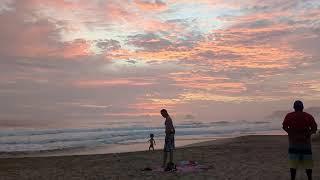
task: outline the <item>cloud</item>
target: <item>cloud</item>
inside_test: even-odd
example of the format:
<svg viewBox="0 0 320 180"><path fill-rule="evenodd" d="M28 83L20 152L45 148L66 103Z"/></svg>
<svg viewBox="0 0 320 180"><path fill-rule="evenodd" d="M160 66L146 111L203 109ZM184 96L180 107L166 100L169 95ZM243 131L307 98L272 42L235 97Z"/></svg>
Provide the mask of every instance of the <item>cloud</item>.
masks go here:
<svg viewBox="0 0 320 180"><path fill-rule="evenodd" d="M244 83L238 82L232 82L232 80L226 77L217 77L209 76L205 74L195 73L186 72L184 73L172 73L170 77L175 81L174 85L186 88L191 87L192 87L192 89L196 91L203 90L203 91L220 93L222 92L230 94L235 94L240 93L247 90L247 89Z"/></svg>
<svg viewBox="0 0 320 180"><path fill-rule="evenodd" d="M88 56L91 54L90 50L91 44L90 46L90 42L87 41L82 39L77 39L71 42L68 42L64 43L63 50L63 54L64 58L72 58L84 56Z"/></svg>
<svg viewBox="0 0 320 180"><path fill-rule="evenodd" d="M77 82L73 83L77 86L82 87L90 87L107 86L120 86L124 85L129 86L144 86L151 85L154 83L151 81L146 81L142 79L112 79L110 80L81 80Z"/></svg>
<svg viewBox="0 0 320 180"><path fill-rule="evenodd" d="M49 19L43 18L36 15L31 12L28 8L30 6L23 7L24 3L19 2L16 2L17 9L5 12L0 16L0 23L6 25L0 27L0 37L2 40L0 44L0 55L4 56L27 57L44 57L57 56L61 57L70 58L80 56L84 56L89 54L90 44L85 40L81 39L77 39L73 41L65 42L60 42L60 30L57 26L57 22L53 22Z"/></svg>
<svg viewBox="0 0 320 180"><path fill-rule="evenodd" d="M190 120L195 119L195 116L191 114L187 114L187 116L186 114L184 119L189 119Z"/></svg>
<svg viewBox="0 0 320 180"><path fill-rule="evenodd" d="M105 39L103 40L97 40L96 42L96 46L102 50L102 51L117 50L121 48L120 42L116 40L110 39Z"/></svg>
<svg viewBox="0 0 320 180"><path fill-rule="evenodd" d="M159 108L167 107L182 118L191 112L198 118L231 118L231 114L225 113L230 108L236 111L234 116L241 117L252 116L243 111L254 109L253 114L260 115L265 112L258 110L259 106L270 110L274 107L280 108L294 97L300 97L315 104L320 101L318 81L319 73L319 20L320 14L318 2L310 0L306 1L271 1L250 0L246 1L202 0L197 1L175 0L162 1L152 0L87 1L83 0L73 1L54 0L50 1L32 0L23 1L0 1L0 97L4 103L0 103L0 112L3 118L14 119L49 119L53 117L60 119L88 119L123 118L159 115ZM212 114L212 108L217 108L218 115Z"/></svg>
<svg viewBox="0 0 320 180"><path fill-rule="evenodd" d="M141 48L144 50L149 51L162 51L160 50L169 48L172 43L168 40L160 37L160 36L153 33L150 33L146 34L139 34L132 36L127 37L129 38L127 43L136 47Z"/></svg>
<svg viewBox="0 0 320 180"><path fill-rule="evenodd" d="M286 114L293 111L293 109L291 110L281 110L275 111L268 115L266 118L270 119L279 120L283 120L285 118ZM320 107L309 107L304 110L304 111L308 113L309 113L315 117L315 119L318 119L320 116Z"/></svg>
<svg viewBox="0 0 320 180"><path fill-rule="evenodd" d="M0 16L0 23L6 25L0 27L0 37L2 40L0 46L1 46L0 54L8 56L12 55L21 56L30 56L45 55L50 54L55 52L49 47L57 45L54 39L59 38L59 33L55 26L47 20L38 20L35 22L25 22L25 15L20 12L22 14L17 14L11 11L4 13Z"/></svg>
<svg viewBox="0 0 320 180"><path fill-rule="evenodd" d="M157 11L161 10L162 11L167 9L167 4L161 0L134 0L134 2L137 6L140 9L144 11L153 11L157 10Z"/></svg>

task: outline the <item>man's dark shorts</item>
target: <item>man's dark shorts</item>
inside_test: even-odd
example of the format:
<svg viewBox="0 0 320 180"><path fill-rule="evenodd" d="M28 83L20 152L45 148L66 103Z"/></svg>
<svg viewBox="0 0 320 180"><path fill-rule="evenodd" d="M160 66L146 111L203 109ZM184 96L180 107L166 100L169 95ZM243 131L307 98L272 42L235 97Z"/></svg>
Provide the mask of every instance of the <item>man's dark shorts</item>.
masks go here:
<svg viewBox="0 0 320 180"><path fill-rule="evenodd" d="M175 145L174 134L167 134L165 137L164 151L166 152L170 152L174 150L175 149Z"/></svg>

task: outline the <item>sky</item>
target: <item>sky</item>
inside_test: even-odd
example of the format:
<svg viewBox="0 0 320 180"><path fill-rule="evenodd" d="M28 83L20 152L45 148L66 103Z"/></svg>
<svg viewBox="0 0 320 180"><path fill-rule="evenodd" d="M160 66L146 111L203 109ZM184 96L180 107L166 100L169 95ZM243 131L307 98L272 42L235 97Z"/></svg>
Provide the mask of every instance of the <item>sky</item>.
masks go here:
<svg viewBox="0 0 320 180"><path fill-rule="evenodd" d="M33 124L51 125L60 122L76 125L80 122L89 122L119 120L129 121L133 119L161 119L159 111L165 107L178 121L187 119L211 121L260 119L278 110L290 110L295 99L302 99L307 107L320 106L320 1L314 0L169 0L0 0L0 121L2 125Z"/></svg>

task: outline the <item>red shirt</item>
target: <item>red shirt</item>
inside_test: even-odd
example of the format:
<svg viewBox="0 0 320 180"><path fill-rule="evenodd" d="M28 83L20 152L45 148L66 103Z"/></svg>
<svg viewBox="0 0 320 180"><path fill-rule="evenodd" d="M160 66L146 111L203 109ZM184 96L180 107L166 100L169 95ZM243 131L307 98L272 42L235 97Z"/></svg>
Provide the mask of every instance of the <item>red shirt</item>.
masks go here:
<svg viewBox="0 0 320 180"><path fill-rule="evenodd" d="M289 139L290 144L310 144L311 142L310 138L311 134L315 133L317 129L317 125L312 115L309 114L305 112L300 112L296 111L298 112L292 112L287 114L283 122L283 129L288 133Z"/></svg>

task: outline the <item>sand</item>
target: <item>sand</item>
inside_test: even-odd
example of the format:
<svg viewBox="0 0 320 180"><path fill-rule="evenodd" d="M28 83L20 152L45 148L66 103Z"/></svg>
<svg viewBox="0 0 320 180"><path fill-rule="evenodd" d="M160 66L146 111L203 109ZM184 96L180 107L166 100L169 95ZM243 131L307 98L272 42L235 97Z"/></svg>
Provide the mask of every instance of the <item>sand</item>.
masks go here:
<svg viewBox="0 0 320 180"><path fill-rule="evenodd" d="M193 160L210 168L206 171L194 173L161 172L147 171L140 171L147 167L158 167L161 163L162 151L121 153L117 154L83 155L48 157L5 158L0 159L0 180L10 179L14 180L35 179L47 180L56 179L76 180L85 179L122 179L126 180L137 179L202 179L225 180L229 179L250 180L274 180L289 179L287 156L287 147L288 145L286 136L246 136L230 139L199 143L195 145L178 148L175 152L175 161L188 160ZM314 172L314 179L320 179L320 168L319 164L320 156L320 141L314 141L313 148L315 165ZM301 169L297 179L306 179Z"/></svg>

